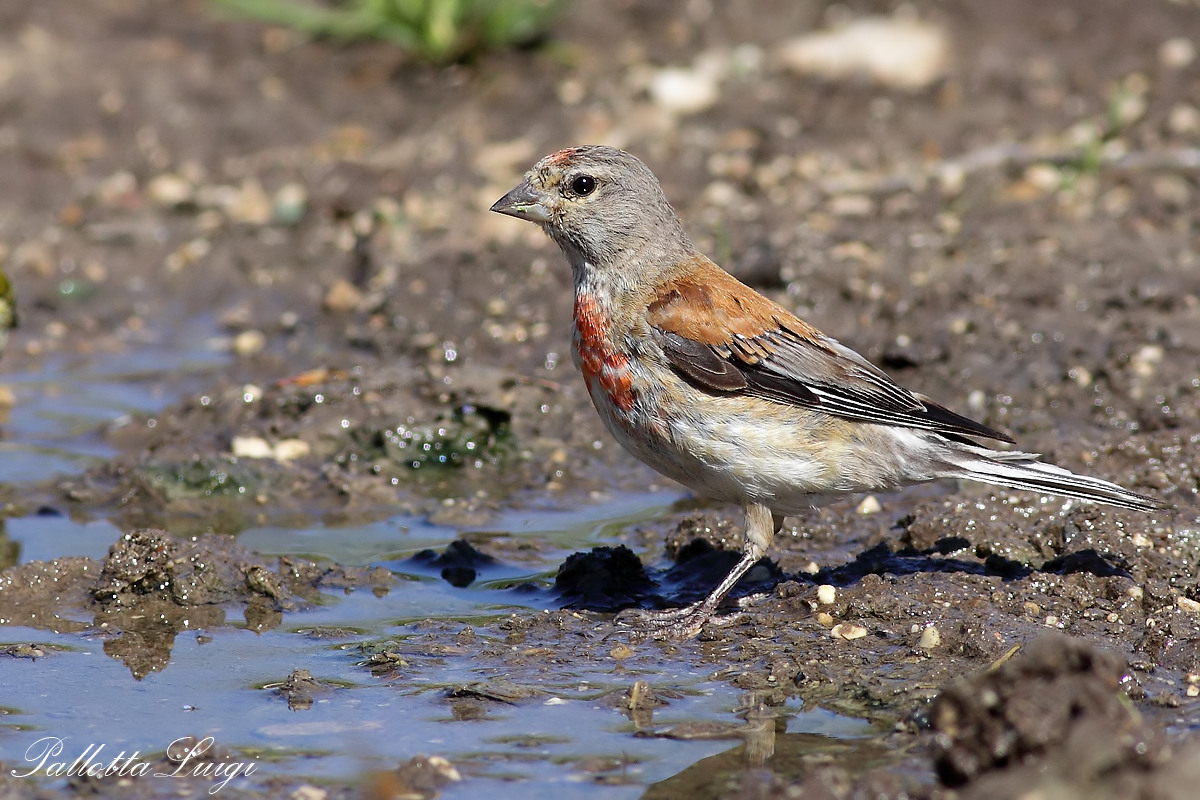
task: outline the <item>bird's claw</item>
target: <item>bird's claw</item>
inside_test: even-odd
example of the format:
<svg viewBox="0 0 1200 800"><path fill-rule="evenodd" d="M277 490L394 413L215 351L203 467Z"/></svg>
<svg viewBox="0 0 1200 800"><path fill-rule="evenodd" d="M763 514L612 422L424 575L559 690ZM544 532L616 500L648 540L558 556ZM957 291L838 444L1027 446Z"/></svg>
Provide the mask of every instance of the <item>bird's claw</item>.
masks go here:
<svg viewBox="0 0 1200 800"><path fill-rule="evenodd" d="M628 609L618 614L614 622L617 626L635 629L649 639L660 640L678 639L685 640L696 637L706 626L725 627L739 622L745 615L739 612L717 617L713 617L713 610L702 602L678 608L653 611L636 609Z"/></svg>

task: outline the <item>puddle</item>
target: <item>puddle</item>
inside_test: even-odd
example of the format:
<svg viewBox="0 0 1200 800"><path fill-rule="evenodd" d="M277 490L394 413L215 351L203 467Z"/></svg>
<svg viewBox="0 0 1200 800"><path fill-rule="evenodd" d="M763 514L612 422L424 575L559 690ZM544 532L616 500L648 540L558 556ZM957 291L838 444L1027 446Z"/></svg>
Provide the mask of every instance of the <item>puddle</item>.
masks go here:
<svg viewBox="0 0 1200 800"><path fill-rule="evenodd" d="M105 520L80 523L63 516L50 514L31 517L0 520L0 566L4 567L34 561L44 561L62 557L83 556L98 559L103 558L122 532L118 527Z"/></svg>
<svg viewBox="0 0 1200 800"><path fill-rule="evenodd" d="M351 782L367 771L389 769L419 753L437 753L449 759L464 775L464 783L445 787L444 797L550 797L562 794L564 785L585 782L599 785L588 796L636 797L649 785L670 778L692 764L736 747L736 742L634 738L632 723L599 699L628 685L628 679L601 672L578 673L568 685L547 684L535 700L500 708L483 719L456 722L445 699L445 688L485 678L477 664L450 659L406 686L374 679L354 662L348 641L330 645L294 632L253 633L229 628L208 632L212 640L189 633L177 637L170 666L135 682L122 665L104 655L102 637L55 636L29 629L6 629L5 640L36 641L52 654L44 658L12 660L4 664L5 685L23 687L0 727L0 760L13 767L23 764L26 748L46 735L65 738L65 754L77 754L90 744L104 744L101 761L137 750L146 760L182 735L210 736L259 763L259 776L272 774L319 782ZM736 722L737 692L687 671L667 669L652 679L654 685L680 694L656 721L670 723L715 719ZM304 711L293 711L278 693L261 687L281 682L300 664L316 678L345 687L320 696ZM863 736L867 728L826 713L787 710L789 732Z"/></svg>
<svg viewBox="0 0 1200 800"><path fill-rule="evenodd" d="M75 473L115 454L97 433L102 426L134 414L156 412L194 388L210 383L214 374L229 362L229 356L211 344L219 332L215 320L205 315L174 321L171 326L143 331L142 341L121 344L119 351L47 356L37 367L24 372L0 371L0 381L12 390L18 400L3 423L3 439L0 443L0 482L35 481L66 473Z"/></svg>
<svg viewBox="0 0 1200 800"><path fill-rule="evenodd" d="M511 537L543 546L542 554L547 565L558 565L562 555L598 544L611 543L613 531L651 519L669 508L684 495L674 492L617 495L605 504L572 509L507 511L483 528L475 529L433 525L422 519L401 516L363 525L341 528L312 527L303 529L269 526L248 529L238 535L238 543L263 554L279 556L291 555L314 559L325 559L349 566L359 566L405 559L424 549L441 550L454 540L465 537L475 541L496 537Z"/></svg>
<svg viewBox="0 0 1200 800"><path fill-rule="evenodd" d="M0 680L8 707L0 727L0 761L12 768L24 764L28 748L44 736L62 737L72 759L91 744L104 745L101 761L136 750L147 760L181 736L209 737L259 764L255 785L268 775L333 784L352 783L368 772L391 769L420 753L443 755L463 774L463 782L443 787L443 797L559 797L572 786L589 783L589 797L633 798L699 762L738 750L740 739L681 740L635 736L636 727L610 700L640 679L671 700L655 712L654 728L715 721L737 726L744 693L684 659L655 658L654 667L628 671L611 658L548 671L535 666L509 673L504 661L419 644L432 616L452 627L439 640L452 640L459 619L481 628L478 636L499 652L512 650L494 624L513 611L536 609L544 595L503 590L498 586L545 579L566 552L603 541L611 530L651 516L678 499L671 493L627 496L601 506L569 511L512 512L483 531L460 531L402 518L356 527L295 530L265 527L244 532L238 543L269 555L297 555L363 565L383 564L404 579L379 596L370 591L324 592L315 608L284 614L282 628L253 633L237 609L228 608L223 626L178 632L169 648L170 663L136 681L124 664L105 653L112 634L97 629L75 636L19 627L0 628L0 647L37 644L43 657L0 659ZM408 559L422 548L440 549L462 535L518 535L542 540L544 564L498 564L469 587L456 588ZM20 549L21 561L71 554L99 555L117 536L110 523L77 524L59 516L9 520L8 536ZM478 716L460 719L448 690L511 676L537 695L511 703L489 702ZM798 707L771 710L787 720L787 732L850 740L870 734L866 723L819 710L803 711ZM382 639L414 643L414 654L402 671L372 674L358 645ZM297 711L275 688L299 667L327 686Z"/></svg>

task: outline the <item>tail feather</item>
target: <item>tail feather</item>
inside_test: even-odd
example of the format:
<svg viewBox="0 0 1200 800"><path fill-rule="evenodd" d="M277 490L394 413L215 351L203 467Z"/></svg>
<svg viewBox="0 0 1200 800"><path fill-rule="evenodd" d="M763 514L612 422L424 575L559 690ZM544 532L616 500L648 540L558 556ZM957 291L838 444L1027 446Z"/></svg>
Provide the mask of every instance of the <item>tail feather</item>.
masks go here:
<svg viewBox="0 0 1200 800"><path fill-rule="evenodd" d="M1146 511L1167 508L1166 504L1152 498L1133 492L1113 483L1100 479L1073 473L1057 466L1038 461L1038 454L1009 451L992 451L981 447L965 446L960 451L961 457L952 461L945 476L972 480L1014 489L1044 492L1066 497L1092 501L1130 509Z"/></svg>

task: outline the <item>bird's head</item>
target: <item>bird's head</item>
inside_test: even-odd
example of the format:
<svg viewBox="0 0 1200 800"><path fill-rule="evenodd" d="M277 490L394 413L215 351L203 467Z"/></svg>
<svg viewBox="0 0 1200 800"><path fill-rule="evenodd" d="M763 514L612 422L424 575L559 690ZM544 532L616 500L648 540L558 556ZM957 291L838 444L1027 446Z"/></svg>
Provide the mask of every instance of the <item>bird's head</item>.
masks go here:
<svg viewBox="0 0 1200 800"><path fill-rule="evenodd" d="M605 146L584 146L560 150L538 161L519 184L493 205L490 210L536 223L560 246L575 269L581 269L584 263L597 270L618 269L635 261L645 263L670 263L691 253L691 246L655 175L638 159L625 151Z"/></svg>

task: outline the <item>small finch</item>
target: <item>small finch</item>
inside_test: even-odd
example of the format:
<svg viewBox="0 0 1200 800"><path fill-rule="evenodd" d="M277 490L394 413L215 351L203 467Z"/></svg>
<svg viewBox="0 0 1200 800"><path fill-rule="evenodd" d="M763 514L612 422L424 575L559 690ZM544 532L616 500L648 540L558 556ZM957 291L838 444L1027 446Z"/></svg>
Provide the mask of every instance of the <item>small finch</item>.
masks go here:
<svg viewBox="0 0 1200 800"><path fill-rule="evenodd" d="M574 281L573 356L602 421L622 446L649 466L704 496L745 507L745 538L741 560L703 601L678 609L633 612L632 617L657 638L695 636L727 594L766 553L785 515L799 514L828 498L848 493L873 492L944 478L965 479L1143 510L1162 508L1163 504L1108 482L1039 462L1036 454L988 449L971 441L978 437L1011 443L1013 439L901 387L860 355L735 279L694 248L652 172L633 155L610 147L586 146L561 150L542 159L490 210L536 223L559 245L570 265Z"/></svg>

